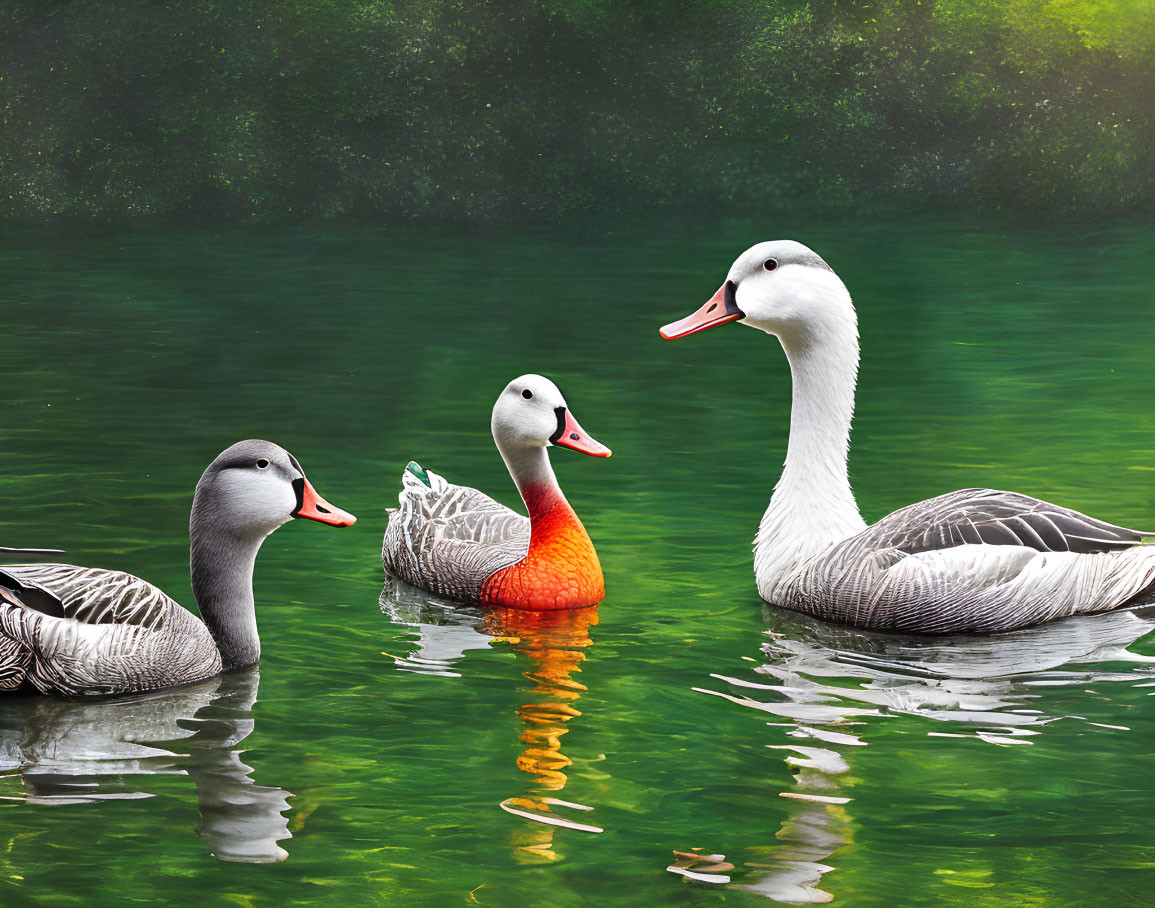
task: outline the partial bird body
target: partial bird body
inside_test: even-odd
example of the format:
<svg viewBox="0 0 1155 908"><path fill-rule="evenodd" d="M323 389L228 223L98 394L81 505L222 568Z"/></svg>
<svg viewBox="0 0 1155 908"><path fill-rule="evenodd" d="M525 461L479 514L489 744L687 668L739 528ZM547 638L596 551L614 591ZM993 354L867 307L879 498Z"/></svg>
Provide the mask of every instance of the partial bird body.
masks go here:
<svg viewBox="0 0 1155 908"><path fill-rule="evenodd" d="M525 557L529 548L531 529L529 519L473 488L452 484L431 470L422 470L429 484L418 479L411 467L402 476L403 488L399 496L399 507L391 511L383 546L385 572L447 598L468 601L480 601L482 588L491 576Z"/></svg>
<svg viewBox="0 0 1155 908"><path fill-rule="evenodd" d="M793 403L786 461L756 536L754 564L757 590L767 602L852 626L922 633L1008 630L1075 614L1105 611L1155 601L1155 548L1141 545L1145 533L1108 523L1031 496L989 489L964 489L899 509L868 527L862 519L849 484L847 458L859 358L857 320L849 293L832 269L810 249L792 241L775 241L754 246L734 262L724 286L697 313L662 328L664 338L680 337L735 320L779 337L793 376Z"/></svg>
<svg viewBox="0 0 1155 908"><path fill-rule="evenodd" d="M583 608L604 598L604 579L598 558L589 535L564 497L553 494L553 489L528 487L525 492L530 513L536 515L532 523L531 540L523 558L491 575L484 584L479 598L482 603L525 609L543 607L535 604L549 602L552 609Z"/></svg>
<svg viewBox="0 0 1155 908"><path fill-rule="evenodd" d="M222 672L221 655L204 624L156 587L128 573L61 564L5 566L0 572L0 584L19 586L15 593L20 607L13 607L11 598L0 609L0 691L33 690L40 693L87 694L93 695L157 689L210 678ZM46 595L59 606L59 616L42 611ZM38 608L22 602L26 598Z"/></svg>
<svg viewBox="0 0 1155 908"><path fill-rule="evenodd" d="M873 527L802 563L787 583L776 588L772 602L828 620L859 627L925 633L945 633L957 631L1001 631L1073 615L1149 603L1155 596L1155 547L1138 546L1111 552L1042 551L1031 545L968 543L910 552L881 542Z"/></svg>

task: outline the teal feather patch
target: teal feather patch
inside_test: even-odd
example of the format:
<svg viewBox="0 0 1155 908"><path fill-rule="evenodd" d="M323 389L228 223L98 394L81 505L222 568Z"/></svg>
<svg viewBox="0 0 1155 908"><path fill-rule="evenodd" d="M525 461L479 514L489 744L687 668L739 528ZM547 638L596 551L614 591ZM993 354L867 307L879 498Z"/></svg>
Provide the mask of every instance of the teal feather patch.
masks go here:
<svg viewBox="0 0 1155 908"><path fill-rule="evenodd" d="M405 470L414 476L428 487L431 487L431 483L426 472L417 462L410 461Z"/></svg>

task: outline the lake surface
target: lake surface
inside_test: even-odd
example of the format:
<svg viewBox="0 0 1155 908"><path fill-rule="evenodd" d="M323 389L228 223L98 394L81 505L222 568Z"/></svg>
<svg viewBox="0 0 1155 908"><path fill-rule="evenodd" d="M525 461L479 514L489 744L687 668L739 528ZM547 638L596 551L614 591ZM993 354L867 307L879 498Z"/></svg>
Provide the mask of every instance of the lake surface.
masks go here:
<svg viewBox="0 0 1155 908"><path fill-rule="evenodd" d="M264 656L259 669L167 693L110 702L0 700L0 905L120 904L129 899L244 905L740 905L833 900L836 904L1149 905L1155 834L1155 615L1126 611L998 636L925 640L850 631L763 607L754 590L749 544L785 453L789 397L788 366L774 339L736 325L668 343L656 328L693 310L719 287L734 256L755 241L791 235L816 248L847 282L859 308L864 352L850 471L868 520L926 496L973 485L1019 489L1131 526L1155 528L1155 231L1047 225L1047 230L930 222L818 225L667 222L565 230L537 237L382 230L254 229L215 233L169 230L97 237L9 237L0 254L1 543L66 547L70 561L138 572L188 605L187 520L193 486L214 455L241 437L268 437L294 452L321 494L361 518L347 531L295 521L264 544L255 580ZM608 595L598 609L546 617L449 605L413 590L382 588L379 541L408 459L519 504L488 431L491 403L510 378L532 370L555 378L584 428L615 451L607 462L555 449L556 472L601 553Z"/></svg>

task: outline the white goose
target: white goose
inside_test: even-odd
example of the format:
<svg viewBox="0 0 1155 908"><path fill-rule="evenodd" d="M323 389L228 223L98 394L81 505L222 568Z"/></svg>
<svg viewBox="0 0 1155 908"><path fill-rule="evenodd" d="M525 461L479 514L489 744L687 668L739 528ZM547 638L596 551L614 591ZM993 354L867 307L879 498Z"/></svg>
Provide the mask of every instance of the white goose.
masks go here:
<svg viewBox="0 0 1155 908"><path fill-rule="evenodd" d="M815 252L794 241L772 241L753 246L735 261L722 288L696 312L661 329L663 338L676 338L735 320L778 337L789 362L794 383L790 433L786 462L756 536L754 565L758 593L769 603L852 626L926 633L1007 630L1078 613L1096 612L1155 601L1155 546L1140 546L1144 533L1109 524L1026 495L987 489L966 489L923 501L892 513L868 528L858 510L848 480L847 457L859 355L856 312L843 282Z"/></svg>
<svg viewBox="0 0 1155 908"><path fill-rule="evenodd" d="M153 690L205 679L226 671L255 664L260 656L252 583L256 555L265 538L291 518L304 517L335 526L350 526L356 518L322 500L308 482L298 461L284 449L267 441L249 440L232 445L211 463L196 486L190 520L191 584L203 620L199 620L156 587L128 573L58 564L5 566L0 569L0 693L23 690L70 695L105 695Z"/></svg>

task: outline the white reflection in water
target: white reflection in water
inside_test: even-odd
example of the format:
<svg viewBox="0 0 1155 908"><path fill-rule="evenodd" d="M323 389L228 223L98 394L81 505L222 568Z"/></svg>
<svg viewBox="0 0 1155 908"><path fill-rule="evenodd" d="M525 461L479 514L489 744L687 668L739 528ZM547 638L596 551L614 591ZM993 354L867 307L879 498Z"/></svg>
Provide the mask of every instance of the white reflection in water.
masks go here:
<svg viewBox="0 0 1155 908"><path fill-rule="evenodd" d="M386 580L379 602L382 611L392 623L412 626L417 649L405 654L385 653L393 657L397 670L450 677L460 677L459 672L453 670L468 650L489 648L494 638L480 631L485 622L477 609L466 607L391 578Z"/></svg>
<svg viewBox="0 0 1155 908"><path fill-rule="evenodd" d="M270 862L283 860L288 854L276 843L291 837L284 816L291 794L283 789L256 785L250 776L253 770L242 761L239 746L254 729L252 707L258 696L259 672L255 667L177 689L136 696L89 700L72 700L39 696L10 696L0 699L0 799L36 805L80 805L109 800L153 797L142 777L165 775L191 775L196 788L201 821L196 830L215 856L225 861Z"/></svg>
<svg viewBox="0 0 1155 908"><path fill-rule="evenodd" d="M890 715L903 714L930 720L927 736L967 739L997 746L1028 745L1052 723L1063 720L1126 732L1126 725L1092 722L1081 716L1049 711L1046 690L1057 687L1084 690L1092 684L1122 684L1146 688L1155 676L1155 660L1127 648L1155 628L1155 607L1067 619L1034 628L987 636L918 637L876 633L830 625L805 616L765 608L768 640L761 646L765 662L754 669L760 680L713 674L725 687L697 690L767 714L795 742L766 745L781 752L796 776L793 789L779 794L798 805L776 836L780 845L762 859L747 862L733 885L785 903L828 902L835 897L818 884L833 867L825 861L847 842L853 798L840 786L840 777L852 768L854 748L866 747L871 730Z"/></svg>

